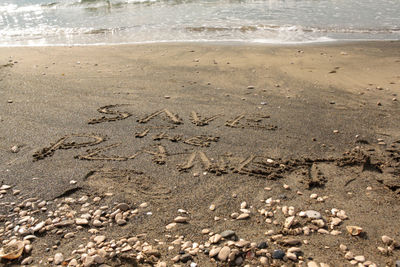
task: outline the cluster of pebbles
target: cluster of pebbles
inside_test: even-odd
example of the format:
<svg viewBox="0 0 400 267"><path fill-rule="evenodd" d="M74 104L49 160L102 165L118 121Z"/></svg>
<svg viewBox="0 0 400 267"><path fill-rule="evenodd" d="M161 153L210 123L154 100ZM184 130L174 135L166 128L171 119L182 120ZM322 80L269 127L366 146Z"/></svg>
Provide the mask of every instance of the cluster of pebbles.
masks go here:
<svg viewBox="0 0 400 267"><path fill-rule="evenodd" d="M2 245L0 252L3 262L18 262L22 265L86 266L115 266L123 264L148 264L159 267L189 265L194 267L198 266L196 257L202 255L209 258L210 264L238 266L282 266L282 264L294 264L298 266L327 267L327 263L312 261L301 248L308 243L307 236L314 235L339 235L362 236L364 232L361 227L348 225L344 227L342 222L349 219L345 211L335 208L326 211L322 214L315 210L299 210L292 206L282 205L283 200L270 198L264 200L262 206L257 210L245 202L241 203L238 211L229 215L231 221L248 220L256 216L263 218L265 225L274 225L276 230L265 231L265 240L256 242L240 238L233 229L219 232L203 228L199 234L201 241L196 242L179 235L172 234L178 224L190 224L190 215L186 210L178 209L178 215L166 227L165 240L146 240L146 234L116 238L111 238L104 234L112 226L120 227L129 223L131 219L141 213L150 214L147 203L143 203L134 208L125 203L115 203L111 206L103 204L102 198L83 196L76 198L68 197L47 201L35 198L22 198L20 191L3 184L0 189L0 198L11 193L17 201L0 203L0 208L9 212L0 216L0 238ZM58 242L45 248L46 252L56 251L62 242L83 237L78 233L88 233L90 238L82 238L82 243L67 253L63 250L50 257L42 258L31 256L36 244L49 233L60 237ZM356 266L378 266L373 260L353 252L345 244L340 244L339 250L343 255L343 261ZM400 248L399 243L389 236L382 236L382 245L376 248L383 255L391 256L394 250ZM320 202L326 200L312 194L310 198ZM209 210L213 212L217 207L211 203ZM215 216L216 221L221 219ZM112 196L107 194L103 197Z"/></svg>

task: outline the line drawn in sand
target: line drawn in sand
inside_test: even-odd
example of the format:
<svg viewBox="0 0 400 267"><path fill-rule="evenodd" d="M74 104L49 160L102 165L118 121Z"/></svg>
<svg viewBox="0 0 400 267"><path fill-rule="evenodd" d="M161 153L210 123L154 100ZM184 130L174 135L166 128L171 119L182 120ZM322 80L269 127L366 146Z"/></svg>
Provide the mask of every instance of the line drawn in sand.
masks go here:
<svg viewBox="0 0 400 267"><path fill-rule="evenodd" d="M209 122L210 122L223 115L220 114L209 117L202 118L199 114L194 111L192 111L191 114L191 122L197 126L204 126L209 124Z"/></svg>
<svg viewBox="0 0 400 267"><path fill-rule="evenodd" d="M167 109L163 109L158 111L157 111L143 118L138 120L139 123L146 123L150 121L152 119L163 113L165 113L165 114L173 124L182 124L182 120L176 115L172 113Z"/></svg>
<svg viewBox="0 0 400 267"><path fill-rule="evenodd" d="M153 199L168 199L171 193L171 189L163 185L153 177L149 176L142 172L132 169L101 168L93 170L86 174L85 179L90 186L98 188L105 191L108 191L113 188L118 188L119 193L126 194L130 198L134 195L140 196L141 195L149 197Z"/></svg>
<svg viewBox="0 0 400 267"><path fill-rule="evenodd" d="M42 149L38 151L33 154L34 161L40 160L51 156L55 153L56 150L61 149L65 149L80 148L90 146L94 146L99 144L105 141L106 137L98 135L92 134L71 134L63 137L58 140L54 143L49 146ZM82 142L78 143L80 142L75 141L67 142L69 139L74 139L81 138L86 138L91 139L93 140Z"/></svg>
<svg viewBox="0 0 400 267"><path fill-rule="evenodd" d="M245 114L241 114L230 120L226 121L225 126L232 128L244 128L257 129L272 130L276 130L279 128L275 125L265 124L263 119L267 119L271 117L267 115L254 115L250 116Z"/></svg>
<svg viewBox="0 0 400 267"><path fill-rule="evenodd" d="M108 122L114 121L123 120L133 115L131 113L117 110L112 110L112 108L117 108L115 107L123 106L123 104L117 104L115 105L109 105L101 107L98 109L96 110L100 113L110 115L117 115L114 117L105 117L105 116L98 118L92 119L87 123L90 124L95 124L99 123Z"/></svg>

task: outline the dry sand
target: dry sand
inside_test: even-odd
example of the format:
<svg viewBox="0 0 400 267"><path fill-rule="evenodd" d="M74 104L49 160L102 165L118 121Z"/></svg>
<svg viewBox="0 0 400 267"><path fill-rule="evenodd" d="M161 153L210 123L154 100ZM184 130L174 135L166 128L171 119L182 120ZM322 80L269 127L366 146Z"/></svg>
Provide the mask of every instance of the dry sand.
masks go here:
<svg viewBox="0 0 400 267"><path fill-rule="evenodd" d="M378 266L394 266L395 261L400 259L400 250L395 250L385 255L378 251L377 246L386 248L380 236L387 235L400 241L400 104L397 100L400 88L400 42L365 42L360 43L296 46L255 46L179 44L79 47L0 48L0 183L13 186L2 197L0 226L3 230L1 240L7 239L4 229L8 221L15 220L11 203L34 197L49 201L49 210L66 197L77 199L85 195L92 199L97 196L103 198L98 206L128 203L132 209L145 201L149 206L142 209L123 226L111 225L100 230L111 240L146 233L144 240L161 252L160 260L172 267L172 258L179 254L179 245L172 250L166 249L177 235L204 245L209 238L200 231L205 228L217 233L230 229L240 238L254 242L268 241L267 257L275 249L287 250L264 234L269 230L301 240L302 260L329 263L331 267L351 265L338 246L343 243L356 255L363 255ZM348 218L334 228L342 233L335 235L313 232L309 235L293 235L282 229L285 217L280 210L283 206L293 206L295 211L316 210L322 214L327 225L323 228L331 232L332 208L346 211ZM67 259L79 244L86 244L91 235L86 228L76 230L74 226L68 226L63 233L45 232L33 244L32 257L38 266L46 265L48 258L61 251ZM179 214L178 208L188 211L189 223L179 224L168 231L165 227ZM244 200L249 205L250 217L245 220L231 219L231 213L240 212L240 205ZM200 251L191 260L201 266L214 266L218 264ZM267 217L259 213L260 209L277 210L273 219L277 224L266 222ZM346 229L349 224L364 228L361 236L350 236ZM260 265L260 258L240 255L245 259L243 264ZM311 227L312 223L297 216L297 228ZM272 207L266 207L265 200L272 197L281 201ZM276 266L291 265L292 261L275 260ZM31 215L44 221L48 214L41 212ZM66 232L76 232L73 239L61 238ZM325 198L323 202L309 197L312 193ZM22 190L15 197L10 190ZM208 209L211 203L216 206L215 212ZM81 206L70 204L79 212ZM58 239L57 250L51 248ZM18 265L22 258L10 263ZM107 264L118 265L115 259Z"/></svg>

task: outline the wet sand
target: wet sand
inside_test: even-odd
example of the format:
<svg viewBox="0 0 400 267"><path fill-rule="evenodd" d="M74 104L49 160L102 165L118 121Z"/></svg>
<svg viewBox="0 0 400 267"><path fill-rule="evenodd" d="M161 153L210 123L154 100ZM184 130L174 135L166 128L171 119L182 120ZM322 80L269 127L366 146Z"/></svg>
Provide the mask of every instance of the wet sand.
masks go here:
<svg viewBox="0 0 400 267"><path fill-rule="evenodd" d="M39 221L46 220L49 211L60 209L57 204L84 196L101 198L93 207L108 206L111 213L118 203L127 203L132 211L138 208L123 227L107 221L100 230L109 240L138 235L161 253L154 258L137 259L138 251L130 250L105 261L110 265L126 264L163 261L172 267L172 259L183 249L178 245L169 250L172 241L183 235L184 240L206 245L209 236L201 233L206 228L215 233L233 229L238 238L257 243L267 241L268 249L257 255L258 248L244 247L232 262L241 257L244 265L256 266L264 256L277 267L286 262L270 259L275 249L287 250L281 239L290 238L299 239L301 252L296 260L324 262L336 267L351 265L338 245L343 244L356 255L361 255L378 266L393 266L400 257L400 249L382 253L376 247L388 248L380 238L385 235L400 241L399 223L400 207L400 104L397 100L400 88L400 42L365 42L299 46L262 46L179 44L70 47L0 48L0 171L2 184L13 186L1 194L1 241L9 239L15 233L6 231L6 222L20 219L22 214L13 210L18 203L32 197L48 201L47 210L30 214ZM83 228L70 225L61 228L61 232L46 230L32 243L34 264L41 266L57 253L63 253L66 260L80 244L86 244L92 235L87 230L93 228L93 216ZM177 262L183 267L195 261L199 266L213 266L223 263L204 254L204 248L196 252L187 263ZM321 213L326 225L321 227L299 215L304 210L315 210ZM343 210L349 218L332 227L332 208ZM281 211L285 207L294 206L296 222L286 230L284 225L289 215ZM165 229L180 213L177 209L183 209L190 222ZM363 227L363 233L352 237L345 228L352 225ZM73 219L91 211L81 211L81 204L69 203L70 208L77 211ZM249 218L237 221L235 213L250 213ZM74 238L66 239L61 236L74 231ZM264 215L263 209L274 213L273 217ZM25 255L12 263L17 264L30 255ZM275 242L270 235L283 234ZM239 210L244 200L249 208ZM304 226L312 230L310 234L304 234ZM28 206L27 211L31 212L38 208ZM288 266L296 261L285 259ZM265 203L270 198L279 202ZM317 200L309 197L317 193ZM125 257L135 259L127 263ZM22 190L14 195L11 190ZM208 209L213 203L215 211Z"/></svg>

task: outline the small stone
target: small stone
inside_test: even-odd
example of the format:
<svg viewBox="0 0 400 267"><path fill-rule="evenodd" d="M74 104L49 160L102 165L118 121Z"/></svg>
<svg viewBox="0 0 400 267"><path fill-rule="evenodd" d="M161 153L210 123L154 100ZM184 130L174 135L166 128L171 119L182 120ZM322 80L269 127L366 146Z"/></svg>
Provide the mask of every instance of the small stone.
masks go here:
<svg viewBox="0 0 400 267"><path fill-rule="evenodd" d="M365 257L362 255L358 255L360 256L355 256L354 259L355 260L359 262L365 262Z"/></svg>
<svg viewBox="0 0 400 267"><path fill-rule="evenodd" d="M394 240L388 236L384 235L383 237L382 235L382 240L384 244L388 245L392 244Z"/></svg>
<svg viewBox="0 0 400 267"><path fill-rule="evenodd" d="M83 261L83 266L88 267L94 264L95 262L94 258L93 256L89 256L89 255L85 257Z"/></svg>
<svg viewBox="0 0 400 267"><path fill-rule="evenodd" d="M186 253L187 254L182 254L184 255L180 256L180 261L184 263L188 262L188 261L192 260L192 256L190 254Z"/></svg>
<svg viewBox="0 0 400 267"><path fill-rule="evenodd" d="M105 261L104 257L103 257L99 255L94 255L93 258L95 263L100 264L104 263Z"/></svg>
<svg viewBox="0 0 400 267"><path fill-rule="evenodd" d="M128 222L124 219L119 219L115 222L120 226L124 225Z"/></svg>
<svg viewBox="0 0 400 267"><path fill-rule="evenodd" d="M166 229L169 230L175 227L176 227L177 223L173 222L174 223L171 223L167 225L166 224Z"/></svg>
<svg viewBox="0 0 400 267"><path fill-rule="evenodd" d="M224 239L225 237L225 239L230 237L235 236L235 232L231 230L226 230L220 233L222 234L220 234Z"/></svg>
<svg viewBox="0 0 400 267"><path fill-rule="evenodd" d="M240 220L244 220L249 218L251 216L247 213L243 213L241 214L235 219Z"/></svg>
<svg viewBox="0 0 400 267"><path fill-rule="evenodd" d="M355 226L346 226L347 231L352 235L355 236L359 235L363 230L361 227Z"/></svg>
<svg viewBox="0 0 400 267"><path fill-rule="evenodd" d="M272 258L275 259L283 259L285 255L285 252L279 249L275 250L274 250L272 254Z"/></svg>
<svg viewBox="0 0 400 267"><path fill-rule="evenodd" d="M317 212L319 211L312 210L309 210L305 211L305 216L312 219L320 219L322 218L321 213Z"/></svg>
<svg viewBox="0 0 400 267"><path fill-rule="evenodd" d="M311 200L312 199L316 199L318 196L318 195L314 193L310 195Z"/></svg>
<svg viewBox="0 0 400 267"><path fill-rule="evenodd" d="M211 258L217 255L218 255L219 251L220 253L221 247L214 247L216 248L212 248L209 252L209 257Z"/></svg>
<svg viewBox="0 0 400 267"><path fill-rule="evenodd" d="M11 186L9 185L2 185L0 188L0 190L7 190L11 188Z"/></svg>
<svg viewBox="0 0 400 267"><path fill-rule="evenodd" d="M397 260L395 264L397 264L394 266L399 267L400 267L400 260Z"/></svg>
<svg viewBox="0 0 400 267"><path fill-rule="evenodd" d="M82 218L78 218L75 220L75 224L80 225L88 225L89 223L87 219Z"/></svg>
<svg viewBox="0 0 400 267"><path fill-rule="evenodd" d="M255 86L251 85L250 85L246 88L249 89L255 89Z"/></svg>
<svg viewBox="0 0 400 267"><path fill-rule="evenodd" d="M65 233L64 238L69 239L67 238L71 238L75 236L75 235L76 234L71 232L66 234Z"/></svg>
<svg viewBox="0 0 400 267"><path fill-rule="evenodd" d="M72 267L73 266L77 266L78 265L78 261L77 260L73 258L69 263L69 264L67 265Z"/></svg>
<svg viewBox="0 0 400 267"><path fill-rule="evenodd" d="M354 258L354 254L350 251L349 251L345 254L344 258L345 256L345 259L350 260L352 260Z"/></svg>
<svg viewBox="0 0 400 267"><path fill-rule="evenodd" d="M307 263L307 267L319 267L319 264L313 261L311 261Z"/></svg>
<svg viewBox="0 0 400 267"><path fill-rule="evenodd" d="M286 255L287 258L293 261L296 261L297 259L297 255L296 254L291 252L287 252Z"/></svg>
<svg viewBox="0 0 400 267"><path fill-rule="evenodd" d="M340 250L344 252L344 251L348 251L346 250L348 249L346 245L342 244L341 243L339 247L340 249Z"/></svg>
<svg viewBox="0 0 400 267"><path fill-rule="evenodd" d="M142 203L138 206L141 208L147 208L148 207L148 203L144 202L145 203Z"/></svg>
<svg viewBox="0 0 400 267"><path fill-rule="evenodd" d="M189 218L181 216L179 216L175 218L174 221L174 222L179 223L187 223Z"/></svg>
<svg viewBox="0 0 400 267"><path fill-rule="evenodd" d="M98 236L96 236L93 240L98 244L102 243L104 240L105 242L106 236L102 235Z"/></svg>
<svg viewBox="0 0 400 267"><path fill-rule="evenodd" d="M291 216L287 218L286 218L284 223L284 227L285 229L289 229L293 224L294 222L295 216Z"/></svg>
<svg viewBox="0 0 400 267"><path fill-rule="evenodd" d="M264 249L268 248L268 243L264 241L260 242L257 246L258 249Z"/></svg>
<svg viewBox="0 0 400 267"><path fill-rule="evenodd" d="M70 180L70 184L73 185L77 183L77 181L75 180Z"/></svg>
<svg viewBox="0 0 400 267"><path fill-rule="evenodd" d="M57 265L61 264L64 260L63 254L61 253L56 253L54 257L54 264Z"/></svg>
<svg viewBox="0 0 400 267"><path fill-rule="evenodd" d="M16 145L14 145L11 149L12 152L14 153L18 153L20 150L18 146Z"/></svg>
<svg viewBox="0 0 400 267"><path fill-rule="evenodd" d="M221 240L222 236L220 234L216 234L214 235L211 237L210 237L209 241L213 244L217 243Z"/></svg>
<svg viewBox="0 0 400 267"><path fill-rule="evenodd" d="M93 226L97 227L101 227L102 226L102 222L99 220L95 219L94 221L93 219Z"/></svg>
<svg viewBox="0 0 400 267"><path fill-rule="evenodd" d="M218 258L219 260L224 262L225 261L226 261L229 255L231 250L230 249L228 246L224 246L220 251L218 254Z"/></svg>
<svg viewBox="0 0 400 267"><path fill-rule="evenodd" d="M209 208L211 211L214 211L216 207L215 206L214 204L211 204Z"/></svg>
<svg viewBox="0 0 400 267"><path fill-rule="evenodd" d="M127 211L129 209L129 205L126 203L119 203L119 204L115 206L115 210L119 210L118 209L122 211Z"/></svg>
<svg viewBox="0 0 400 267"><path fill-rule="evenodd" d="M29 257L25 258L23 261L22 259L21 265L29 265L33 262L33 258L32 257Z"/></svg>

